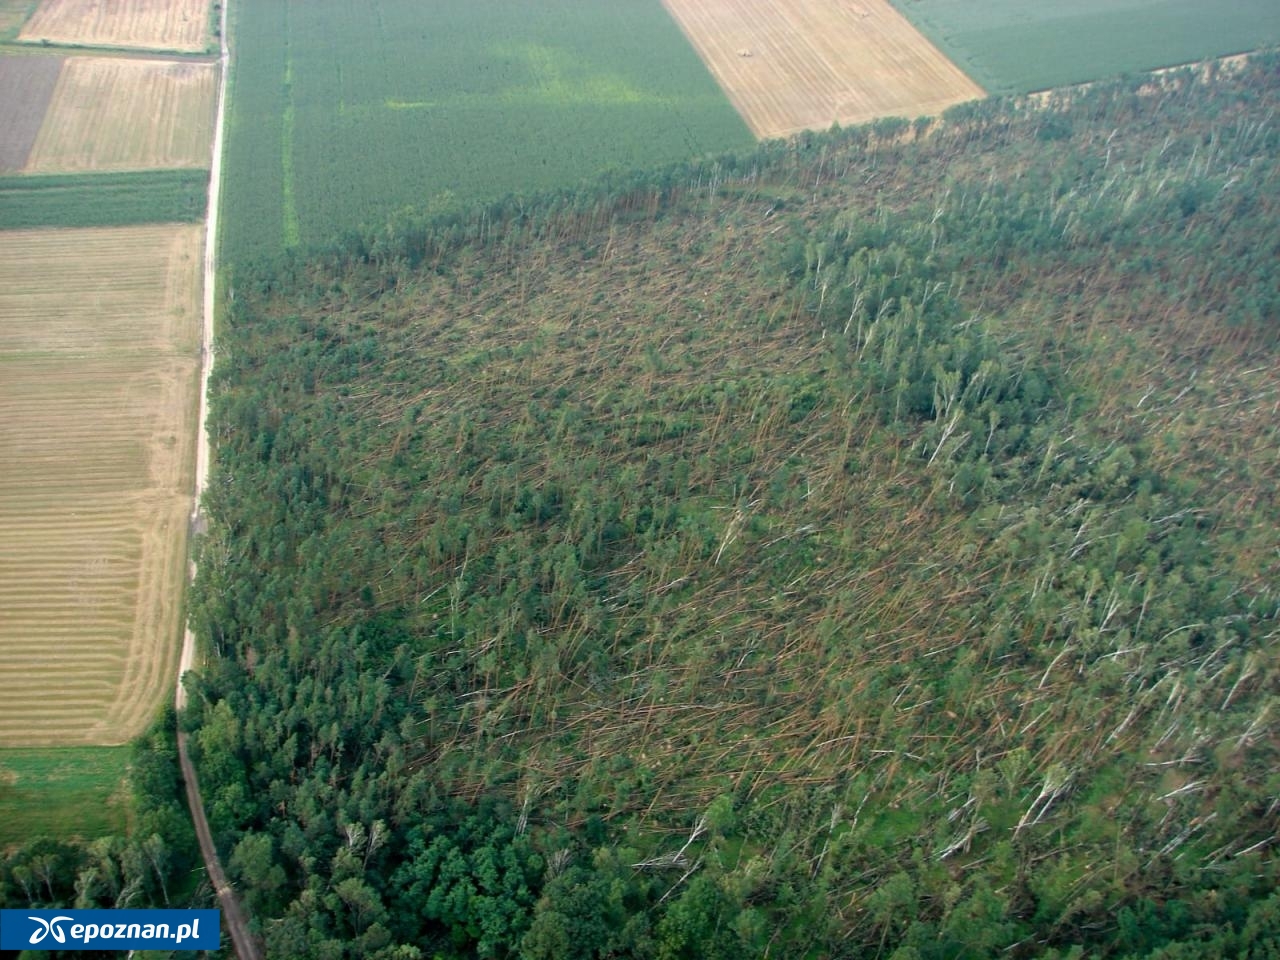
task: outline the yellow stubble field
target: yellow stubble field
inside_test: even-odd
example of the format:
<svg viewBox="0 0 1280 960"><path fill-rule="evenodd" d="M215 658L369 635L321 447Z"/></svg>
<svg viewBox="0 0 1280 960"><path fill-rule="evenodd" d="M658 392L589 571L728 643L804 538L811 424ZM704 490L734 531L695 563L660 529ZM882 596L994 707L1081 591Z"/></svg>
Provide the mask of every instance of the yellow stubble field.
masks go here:
<svg viewBox="0 0 1280 960"><path fill-rule="evenodd" d="M662 0L754 133L761 138L781 137L806 129L825 129L834 122L849 125L887 116L934 116L953 104L985 96L983 91L884 0Z"/></svg>
<svg viewBox="0 0 1280 960"><path fill-rule="evenodd" d="M141 733L171 689L179 647L199 368L199 308L202 226L190 225L0 232L0 473L0 745L114 744Z"/></svg>
<svg viewBox="0 0 1280 960"><path fill-rule="evenodd" d="M65 60L44 119L27 160L26 172L37 173L207 167L215 112L218 73L216 64L175 61L71 56Z"/></svg>
<svg viewBox="0 0 1280 960"><path fill-rule="evenodd" d="M18 40L26 42L147 49L192 52L204 50L209 42L209 0L43 0L18 35Z"/></svg>

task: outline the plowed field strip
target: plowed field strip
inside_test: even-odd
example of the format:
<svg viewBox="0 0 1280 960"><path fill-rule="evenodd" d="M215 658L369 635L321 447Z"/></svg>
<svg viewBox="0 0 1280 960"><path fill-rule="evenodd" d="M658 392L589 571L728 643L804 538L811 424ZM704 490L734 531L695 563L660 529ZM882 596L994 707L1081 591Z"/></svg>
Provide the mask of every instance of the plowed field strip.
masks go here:
<svg viewBox="0 0 1280 960"><path fill-rule="evenodd" d="M835 122L851 124L891 115L911 117L936 113L952 104L984 96L982 91L884 0L853 2L817 0L663 0L739 112L759 137L780 136L803 129L824 128Z"/></svg>

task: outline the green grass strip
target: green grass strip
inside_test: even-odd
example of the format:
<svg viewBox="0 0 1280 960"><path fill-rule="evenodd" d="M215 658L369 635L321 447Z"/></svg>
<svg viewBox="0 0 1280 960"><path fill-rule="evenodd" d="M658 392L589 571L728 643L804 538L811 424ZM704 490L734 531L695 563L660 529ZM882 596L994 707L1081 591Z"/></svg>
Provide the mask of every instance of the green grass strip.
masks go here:
<svg viewBox="0 0 1280 960"><path fill-rule="evenodd" d="M124 833L127 825L127 792L125 780L131 747L56 747L0 749L0 850L39 836L66 838L77 836L87 838Z"/></svg>
<svg viewBox="0 0 1280 960"><path fill-rule="evenodd" d="M181 169L116 173L0 177L0 229L114 226L159 222L195 222L204 218L207 195L208 170Z"/></svg>

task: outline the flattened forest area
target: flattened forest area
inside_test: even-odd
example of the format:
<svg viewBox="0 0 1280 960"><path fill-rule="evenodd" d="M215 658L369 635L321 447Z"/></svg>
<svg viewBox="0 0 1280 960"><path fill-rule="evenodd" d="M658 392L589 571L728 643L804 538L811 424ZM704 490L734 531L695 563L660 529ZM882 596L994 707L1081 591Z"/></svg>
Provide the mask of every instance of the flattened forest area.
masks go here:
<svg viewBox="0 0 1280 960"><path fill-rule="evenodd" d="M742 957L769 956L1232 956L1280 937L1275 848L1280 822L1277 691L1277 284L1277 60L1260 56L1239 74L1106 83L1039 106L997 99L952 109L941 124L883 122L648 174L557 199L396 224L267 273L239 269L216 374L217 461L191 614L210 656L186 718L216 838L272 956Z"/></svg>

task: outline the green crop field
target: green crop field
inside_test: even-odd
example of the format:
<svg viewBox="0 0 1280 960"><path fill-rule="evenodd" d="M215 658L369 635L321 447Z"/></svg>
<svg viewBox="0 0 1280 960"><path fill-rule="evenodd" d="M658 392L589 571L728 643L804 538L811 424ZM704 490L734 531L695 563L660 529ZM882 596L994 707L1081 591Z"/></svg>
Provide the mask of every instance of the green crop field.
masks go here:
<svg viewBox="0 0 1280 960"><path fill-rule="evenodd" d="M123 783L131 747L71 747L0 750L0 849L22 842L35 835L92 837L125 830L126 805Z"/></svg>
<svg viewBox="0 0 1280 960"><path fill-rule="evenodd" d="M0 41L10 41L14 39L23 24L37 5L37 0L0 0Z"/></svg>
<svg viewBox="0 0 1280 960"><path fill-rule="evenodd" d="M18 229L51 226L98 227L170 222L195 222L203 219L208 187L207 170L171 170L75 175L0 176L0 229Z"/></svg>
<svg viewBox="0 0 1280 960"><path fill-rule="evenodd" d="M1280 43L1280 5L1273 0L1228 0L1217 4L1198 0L1080 0L1069 5L1052 0L892 0L897 7L977 81L993 93L1041 90L1259 49Z"/></svg>
<svg viewBox="0 0 1280 960"><path fill-rule="evenodd" d="M620 4L606 0L550 0L535 5L504 0L478 6L455 0L426 4L400 0L357 5L328 0L307 3L246 3L233 10L235 59L228 128L225 252L234 259L300 243L323 242L336 232L379 225L405 206L447 208L473 201L571 186L605 170L645 167L750 145L750 133L658 0Z"/></svg>

